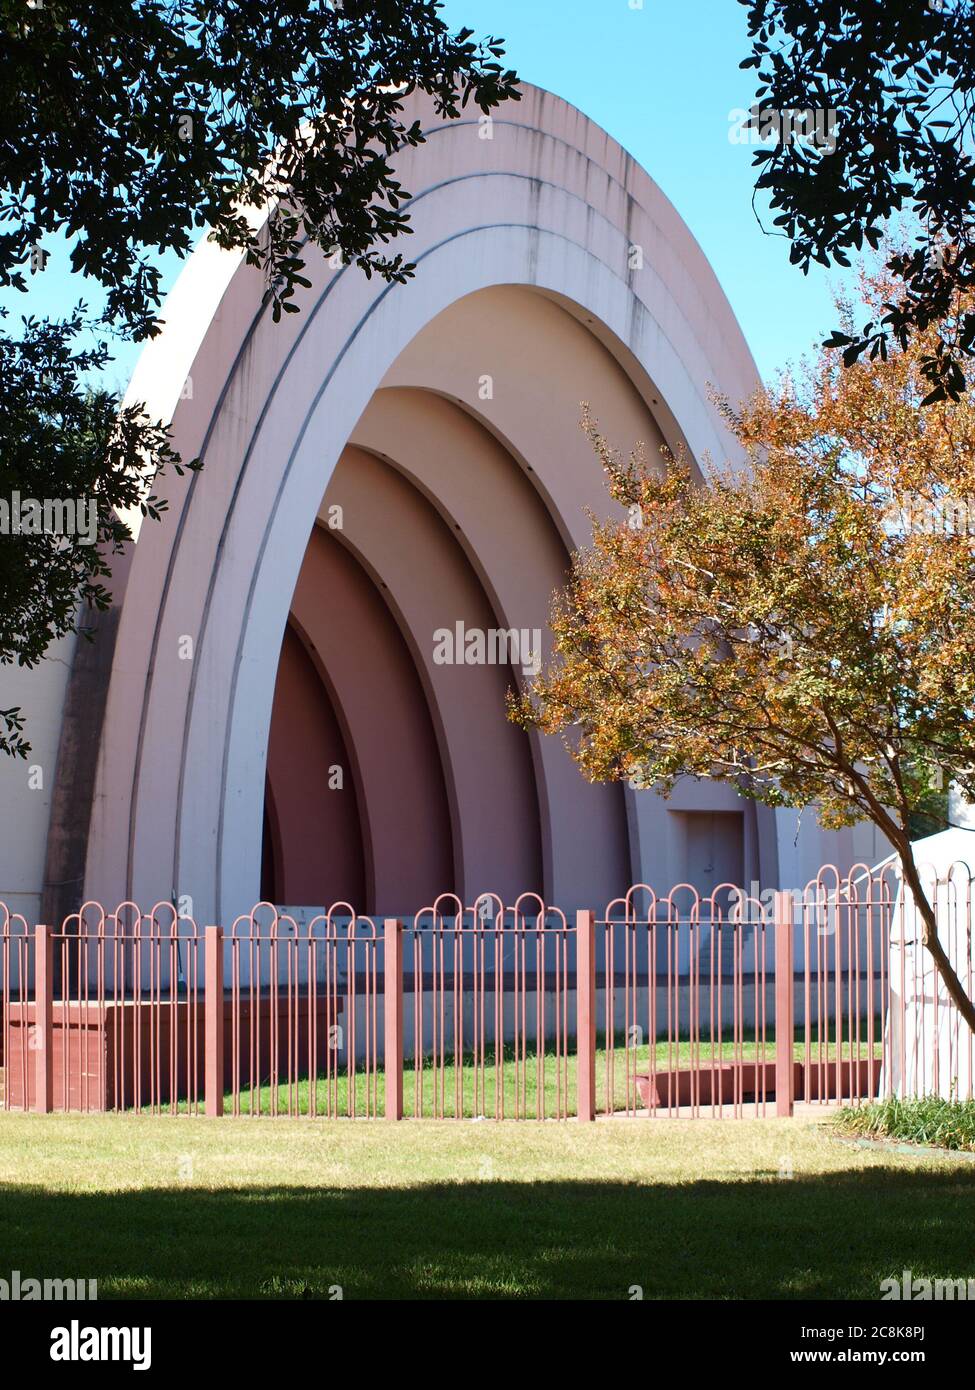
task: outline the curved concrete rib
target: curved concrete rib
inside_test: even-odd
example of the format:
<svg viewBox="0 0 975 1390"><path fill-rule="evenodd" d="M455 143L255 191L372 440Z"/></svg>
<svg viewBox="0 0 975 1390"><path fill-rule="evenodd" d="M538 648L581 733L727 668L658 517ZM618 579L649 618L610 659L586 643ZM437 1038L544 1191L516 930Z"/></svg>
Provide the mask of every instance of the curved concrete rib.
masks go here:
<svg viewBox="0 0 975 1390"><path fill-rule="evenodd" d="M552 592L563 582L570 561L553 522L527 476L499 444L476 420L443 398L424 391L386 389L378 392L354 431L352 442L381 456L418 486L442 517L478 575L492 608L494 626L530 632L532 644L547 658L551 645L548 618ZM631 882L623 794L620 786L595 786L585 782L560 740L533 735L531 741L540 804L546 899L573 910L592 901L609 901ZM340 494L345 464L341 464L325 501ZM513 671L516 686L526 684L520 666ZM504 710L499 705L495 718L504 720Z"/></svg>
<svg viewBox="0 0 975 1390"><path fill-rule="evenodd" d="M366 901L365 855L355 783L343 733L327 692L298 633L290 624L282 642L269 740L268 772L274 815L274 880L276 899L280 903L329 906L338 900L358 905Z"/></svg>
<svg viewBox="0 0 975 1390"><path fill-rule="evenodd" d="M334 532L386 589L426 691L444 765L453 826L456 873L460 891L469 899L488 890L507 895L543 887L538 803L527 737L504 718L505 691L514 683L510 665L440 664L436 658L439 630L487 633L499 626L482 587L451 532L415 487L372 455L354 447L347 448L326 495L325 511L336 504L342 507L343 530Z"/></svg>
<svg viewBox="0 0 975 1390"><path fill-rule="evenodd" d="M422 688L410 654L381 595L354 555L323 527L316 527L307 551L292 604L292 621L308 648L320 673L326 673L345 736L344 763L347 786L355 786L362 823L366 868L362 895L345 899L361 910L383 914L407 914L455 882L451 827L439 750ZM276 705L271 730L272 746L288 710ZM311 898L288 898L290 902L323 902L320 893Z"/></svg>
<svg viewBox="0 0 975 1390"><path fill-rule="evenodd" d="M645 403L617 362L590 330L549 298L525 286L499 286L477 292L452 304L415 337L384 376L383 388L421 388L447 397L476 418L517 461L541 498L568 551L591 542L591 525L586 509L603 518L617 511L609 499L601 467L580 427L582 403L587 401L611 443L625 455L641 442L651 463L658 461L665 439L654 417L653 397ZM542 410L545 428L538 426Z"/></svg>

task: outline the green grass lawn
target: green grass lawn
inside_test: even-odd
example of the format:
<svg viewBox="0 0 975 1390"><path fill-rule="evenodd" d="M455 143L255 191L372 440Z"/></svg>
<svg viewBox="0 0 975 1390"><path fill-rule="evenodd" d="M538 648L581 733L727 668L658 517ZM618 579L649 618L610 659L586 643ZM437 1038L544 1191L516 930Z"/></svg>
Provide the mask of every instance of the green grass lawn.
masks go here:
<svg viewBox="0 0 975 1390"><path fill-rule="evenodd" d="M910 1267L918 1277L975 1277L971 1227L975 1166L949 1157L933 1161L840 1145L822 1123L808 1120L606 1119L593 1125L545 1123L204 1120L186 1117L0 1115L0 1273L97 1279L99 1297L326 1297L338 1285L346 1298L627 1299L638 1285L646 1298L878 1298L880 1281Z"/></svg>
<svg viewBox="0 0 975 1390"><path fill-rule="evenodd" d="M975 1100L953 1101L933 1096L917 1100L886 1099L872 1104L844 1109L837 1117L838 1127L847 1134L861 1137L887 1139L921 1145L939 1146L951 1150L975 1152Z"/></svg>
<svg viewBox="0 0 975 1390"><path fill-rule="evenodd" d="M508 1046L500 1069L491 1050L481 1069L468 1054L457 1068L449 1051L441 1068L433 1068L427 1060L419 1070L408 1062L404 1069L404 1111L408 1117L471 1119L486 1115L494 1119L499 1088L503 1097L503 1115L509 1118L562 1118L576 1115L576 1055L559 1058L550 1050L539 1059L533 1051L518 1059ZM265 1085L241 1091L239 1113L348 1116L350 1081L345 1072L330 1079L320 1075L314 1087L307 1079L290 1085ZM597 1110L606 1112L605 1097L612 1094L614 1112L631 1112L642 1108L633 1077L650 1071L650 1045L635 1047L627 1054L620 1042L612 1054L599 1045L596 1060ZM657 1042L655 1049L655 1072L690 1067L694 1056L702 1067L721 1062L755 1062L761 1055L770 1065L775 1059L774 1036L768 1035L764 1047L753 1039L698 1044ZM381 1070L375 1075L356 1073L353 1080L356 1117L384 1114L384 1076ZM835 1043L811 1048L813 1063L836 1058ZM796 1042L793 1055L798 1062L805 1058L805 1044ZM233 1096L225 1096L226 1113L233 1112ZM850 1057L850 1043L842 1044L842 1057ZM858 1055L866 1058L869 1049L863 1042ZM660 1102L666 1107L669 1099L664 1089ZM881 1058L881 1045L875 1044L874 1056Z"/></svg>

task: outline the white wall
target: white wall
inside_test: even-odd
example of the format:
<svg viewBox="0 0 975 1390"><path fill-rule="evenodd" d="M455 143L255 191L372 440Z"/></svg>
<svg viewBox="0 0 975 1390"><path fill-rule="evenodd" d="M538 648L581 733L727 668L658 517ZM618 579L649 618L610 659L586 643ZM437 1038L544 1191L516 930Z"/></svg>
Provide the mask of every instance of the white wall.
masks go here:
<svg viewBox="0 0 975 1390"><path fill-rule="evenodd" d="M25 735L32 748L27 760L0 755L0 900L13 912L22 913L33 926L38 920L43 884L47 834L55 776L62 712L76 637L69 633L52 646L44 660L31 670L14 666L0 667L0 707L22 706L28 720Z"/></svg>
<svg viewBox="0 0 975 1390"><path fill-rule="evenodd" d="M865 822L851 828L837 831L824 830L818 823L815 808L810 807L801 813L787 808L777 809L775 813L779 853L780 885L783 890L802 888L815 878L824 865L834 864L843 875L852 865L861 864L872 867L886 859L892 852L889 842L872 823Z"/></svg>

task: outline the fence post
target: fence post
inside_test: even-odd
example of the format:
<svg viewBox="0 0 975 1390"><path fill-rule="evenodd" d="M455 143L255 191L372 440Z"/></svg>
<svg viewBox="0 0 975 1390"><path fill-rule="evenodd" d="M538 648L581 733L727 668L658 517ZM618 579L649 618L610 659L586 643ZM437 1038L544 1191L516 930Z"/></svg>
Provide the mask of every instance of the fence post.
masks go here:
<svg viewBox="0 0 975 1390"><path fill-rule="evenodd" d="M776 1050L776 1115L782 1117L791 1117L794 1111L795 1074L794 1061L794 965L793 940L794 912L792 893L779 891L774 896L775 938L775 1028Z"/></svg>
<svg viewBox="0 0 975 1390"><path fill-rule="evenodd" d="M595 976L595 913L589 910L577 911L576 929L577 1114L581 1121L594 1121L596 1112L595 1099L595 1041L596 1001Z"/></svg>
<svg viewBox="0 0 975 1390"><path fill-rule="evenodd" d="M403 1118L403 1075L404 1053L403 1030L403 983L402 928L399 919L387 918L384 923L384 1055L385 1077L385 1118L397 1122Z"/></svg>
<svg viewBox="0 0 975 1390"><path fill-rule="evenodd" d="M222 1117L224 1105L224 1048L225 1026L224 969L223 935L221 926L211 925L205 927L204 1012L205 1053L204 1080L205 1115L209 1117Z"/></svg>
<svg viewBox="0 0 975 1390"><path fill-rule="evenodd" d="M33 1110L47 1114L53 1110L53 1062L54 1058L53 1025L54 944L50 928L45 925L35 925L35 992L34 1031L30 1038L35 1054L35 1100ZM63 1079L66 1100L68 1078L66 1074Z"/></svg>

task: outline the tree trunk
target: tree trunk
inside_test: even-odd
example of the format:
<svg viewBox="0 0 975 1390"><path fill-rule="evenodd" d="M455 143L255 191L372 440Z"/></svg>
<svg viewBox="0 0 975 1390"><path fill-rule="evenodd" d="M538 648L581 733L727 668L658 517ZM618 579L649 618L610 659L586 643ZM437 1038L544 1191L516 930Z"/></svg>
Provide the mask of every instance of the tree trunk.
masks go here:
<svg viewBox="0 0 975 1390"><path fill-rule="evenodd" d="M975 1034L975 1004L968 996L939 939L934 909L924 892L909 843L897 847L906 886L910 887L915 902L924 924L923 943L935 962L936 968L953 1002L971 1030Z"/></svg>

